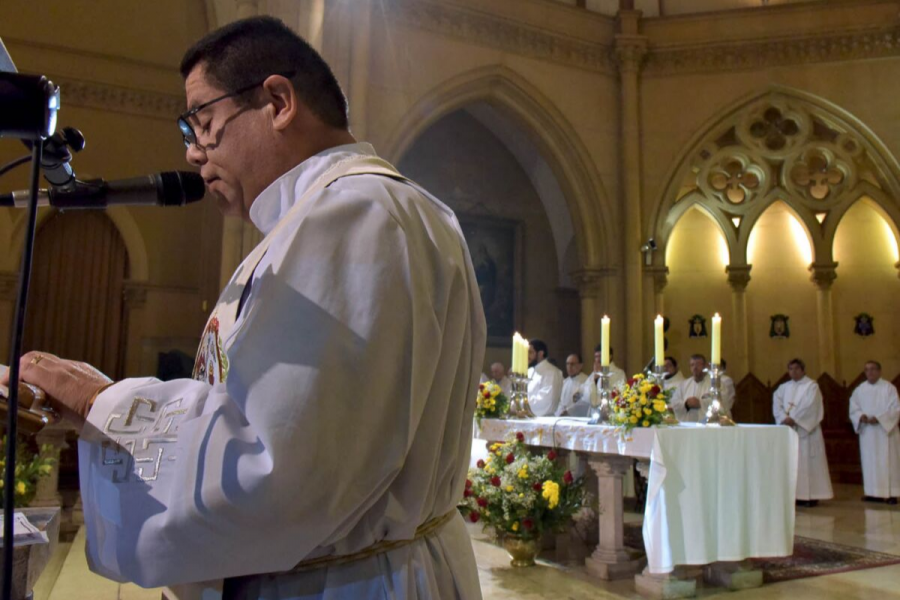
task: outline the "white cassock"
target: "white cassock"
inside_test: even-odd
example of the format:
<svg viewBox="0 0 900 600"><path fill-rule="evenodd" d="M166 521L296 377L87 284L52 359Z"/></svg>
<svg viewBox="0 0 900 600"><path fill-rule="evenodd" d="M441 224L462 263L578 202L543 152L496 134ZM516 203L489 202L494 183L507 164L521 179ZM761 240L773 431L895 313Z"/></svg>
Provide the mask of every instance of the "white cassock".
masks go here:
<svg viewBox="0 0 900 600"><path fill-rule="evenodd" d="M704 374L699 382L692 376L683 380L674 390L669 402L678 421L683 422L700 422L705 416L710 403L709 393L711 384L708 374ZM699 399L701 406L697 408L690 408L686 406L686 401L693 396Z"/></svg>
<svg viewBox="0 0 900 600"><path fill-rule="evenodd" d="M587 381L587 375L583 373L579 372L575 377L566 377L564 381L559 404L555 413L556 416L560 416L565 412L567 412L576 404L581 400L583 394L581 389L585 381Z"/></svg>
<svg viewBox="0 0 900 600"><path fill-rule="evenodd" d="M272 600L316 599L481 597L471 543L462 518L453 513L464 488L472 435L474 404L486 340L483 311L472 265L459 224L451 211L379 161L367 143L329 149L291 169L260 194L250 209L251 220L267 237L234 274L208 324L198 353L197 380L127 379L111 387L97 398L79 443L79 464L90 567L106 577L150 587L178 584L176 598L218 598L222 577L246 598ZM382 540L413 540L417 527L443 515L453 515L430 536L354 562L297 573L258 577L252 575L288 571L303 560L356 553ZM234 309L249 288L242 311Z"/></svg>
<svg viewBox="0 0 900 600"><path fill-rule="evenodd" d="M677 387L680 383L684 381L685 379L681 372L677 371L674 375L666 377L663 382L663 390L669 390Z"/></svg>
<svg viewBox="0 0 900 600"><path fill-rule="evenodd" d="M501 389L504 395L506 395L508 399L511 397L511 389L512 385L511 381L508 377L504 376L500 381L493 380Z"/></svg>
<svg viewBox="0 0 900 600"><path fill-rule="evenodd" d="M881 379L873 385L866 381L856 388L851 396L849 414L855 430L859 435L865 495L880 498L900 497L900 430L897 425L900 420L900 401L896 387L890 382ZM878 424L862 424L859 419L863 415L878 418Z"/></svg>
<svg viewBox="0 0 900 600"><path fill-rule="evenodd" d="M533 367L529 368L528 375L528 401L533 413L538 417L554 415L560 400L560 396L562 391L563 379L562 371L545 359Z"/></svg>
<svg viewBox="0 0 900 600"><path fill-rule="evenodd" d="M773 396L773 412L776 424L780 424L788 415L798 424L794 427L799 437L799 461L796 498L801 501L831 499L833 494L827 461L824 439L820 425L824 417L823 399L817 383L807 376L799 381L787 381L776 389Z"/></svg>

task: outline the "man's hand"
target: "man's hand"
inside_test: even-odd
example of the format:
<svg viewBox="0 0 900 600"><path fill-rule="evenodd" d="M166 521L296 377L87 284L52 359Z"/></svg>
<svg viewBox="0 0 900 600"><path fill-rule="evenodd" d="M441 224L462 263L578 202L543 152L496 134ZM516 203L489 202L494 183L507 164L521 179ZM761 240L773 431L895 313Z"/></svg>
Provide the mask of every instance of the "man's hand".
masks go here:
<svg viewBox="0 0 900 600"><path fill-rule="evenodd" d="M877 425L879 424L879 420L874 416L868 416L867 419L867 423L870 425Z"/></svg>
<svg viewBox="0 0 900 600"><path fill-rule="evenodd" d="M63 359L43 352L29 352L22 356L20 363L20 380L38 387L46 392L51 405L65 418L79 424L86 420L90 407L90 401L100 389L112 382L112 380L92 366L85 363ZM0 380L0 384L8 386L8 371Z"/></svg>
<svg viewBox="0 0 900 600"><path fill-rule="evenodd" d="M796 426L796 422L789 416L783 420L781 424L792 427Z"/></svg>
<svg viewBox="0 0 900 600"><path fill-rule="evenodd" d="M691 409L699 409L701 406L701 401L696 397L689 397L685 402L686 406Z"/></svg>

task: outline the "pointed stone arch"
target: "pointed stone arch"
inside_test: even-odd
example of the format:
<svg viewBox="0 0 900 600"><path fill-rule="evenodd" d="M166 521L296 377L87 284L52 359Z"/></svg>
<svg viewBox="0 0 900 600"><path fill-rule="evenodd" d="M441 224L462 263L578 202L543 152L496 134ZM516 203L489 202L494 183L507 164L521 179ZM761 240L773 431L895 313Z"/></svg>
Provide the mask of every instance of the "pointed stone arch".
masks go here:
<svg viewBox="0 0 900 600"><path fill-rule="evenodd" d="M528 135L550 167L561 188L573 223L574 236L582 269L595 269L615 264L617 255L612 225L615 212L588 151L576 131L564 116L542 92L515 71L503 66L492 66L467 72L445 81L422 96L399 123L383 148L384 155L396 164L421 134L446 115L475 103L486 103L512 119Z"/></svg>
<svg viewBox="0 0 900 600"><path fill-rule="evenodd" d="M833 242L838 223L848 208L862 196L872 198L889 216L895 229L900 223L900 165L882 141L862 122L847 111L822 98L803 91L781 86L772 86L765 91L747 96L720 111L693 136L666 176L666 182L651 219L648 235L656 238L664 250L679 217L692 205L702 204L726 231L732 268L747 268L747 241L759 217L775 202L784 201L805 227L813 244L814 264L833 265Z"/></svg>

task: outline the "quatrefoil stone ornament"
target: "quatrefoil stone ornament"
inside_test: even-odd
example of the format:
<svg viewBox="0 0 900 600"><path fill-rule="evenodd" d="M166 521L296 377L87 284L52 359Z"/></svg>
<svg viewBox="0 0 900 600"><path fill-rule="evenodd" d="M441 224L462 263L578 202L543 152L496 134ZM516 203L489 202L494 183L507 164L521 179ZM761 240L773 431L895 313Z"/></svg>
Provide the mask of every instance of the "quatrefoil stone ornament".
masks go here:
<svg viewBox="0 0 900 600"><path fill-rule="evenodd" d="M787 144L788 138L795 136L800 132L800 126L795 120L789 117L785 117L780 109L773 106L765 110L762 115L751 123L749 130L752 137L762 142L765 147L774 151L782 150Z"/></svg>
<svg viewBox="0 0 900 600"><path fill-rule="evenodd" d="M723 194L732 203L739 204L745 201L751 193L759 187L760 181L758 175L745 170L744 166L737 160L732 160L727 162L718 170L710 174L709 182L713 189Z"/></svg>
<svg viewBox="0 0 900 600"><path fill-rule="evenodd" d="M811 197L817 200L824 200L832 193L833 189L844 181L844 173L832 164L824 155L818 153L810 156L807 161L798 163L794 168L791 174L794 183L806 189Z"/></svg>

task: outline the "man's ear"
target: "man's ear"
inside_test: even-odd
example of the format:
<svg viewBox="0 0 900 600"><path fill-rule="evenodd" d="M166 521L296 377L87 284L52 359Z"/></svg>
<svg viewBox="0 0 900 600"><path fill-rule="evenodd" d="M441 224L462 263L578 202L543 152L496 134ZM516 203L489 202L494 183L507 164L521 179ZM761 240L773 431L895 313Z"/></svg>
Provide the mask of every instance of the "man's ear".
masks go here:
<svg viewBox="0 0 900 600"><path fill-rule="evenodd" d="M300 101L296 94L292 83L282 75L272 75L263 82L264 98L269 104L266 109L270 112L274 130L282 131L297 117Z"/></svg>

